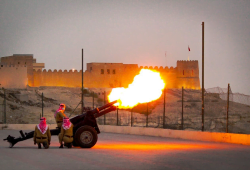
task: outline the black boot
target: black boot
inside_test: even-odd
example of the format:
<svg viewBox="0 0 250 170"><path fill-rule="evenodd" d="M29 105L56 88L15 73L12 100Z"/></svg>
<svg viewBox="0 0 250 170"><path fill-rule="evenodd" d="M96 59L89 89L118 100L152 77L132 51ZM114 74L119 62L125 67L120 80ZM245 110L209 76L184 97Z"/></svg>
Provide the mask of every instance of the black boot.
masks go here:
<svg viewBox="0 0 250 170"><path fill-rule="evenodd" d="M48 150L49 146L47 142L43 142L43 146L46 150L47 148Z"/></svg>
<svg viewBox="0 0 250 170"><path fill-rule="evenodd" d="M59 148L63 148L63 144L61 144Z"/></svg>
<svg viewBox="0 0 250 170"><path fill-rule="evenodd" d="M69 143L68 146L68 148L72 148L72 143Z"/></svg>
<svg viewBox="0 0 250 170"><path fill-rule="evenodd" d="M38 143L38 149L41 149L41 143Z"/></svg>
<svg viewBox="0 0 250 170"><path fill-rule="evenodd" d="M72 148L72 143L65 143L64 146L69 147L67 148Z"/></svg>

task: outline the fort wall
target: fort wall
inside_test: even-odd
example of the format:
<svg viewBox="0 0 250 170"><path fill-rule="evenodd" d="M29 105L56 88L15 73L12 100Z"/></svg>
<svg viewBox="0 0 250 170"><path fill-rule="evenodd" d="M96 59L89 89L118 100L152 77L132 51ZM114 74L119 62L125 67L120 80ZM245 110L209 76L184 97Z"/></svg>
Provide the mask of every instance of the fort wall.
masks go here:
<svg viewBox="0 0 250 170"><path fill-rule="evenodd" d="M28 84L29 86L33 86L33 55L31 54L13 54L13 56L1 57L1 63L5 64L3 65L16 66L26 66L27 68L26 72L27 70Z"/></svg>
<svg viewBox="0 0 250 170"><path fill-rule="evenodd" d="M11 56L1 57L1 65L14 66L26 66L27 68L28 85L30 86L34 86L34 82L33 77L34 79L33 73L33 69L37 70L42 69L46 66L45 65L44 63L36 63L36 59L34 57L33 59L33 54L13 54L13 56Z"/></svg>
<svg viewBox="0 0 250 170"><path fill-rule="evenodd" d="M138 75L141 69L149 69L154 70L160 72L161 76L165 82L167 88L182 88L180 87L195 89L200 89L199 71L198 62L197 60L193 61L179 60L178 59L176 67L140 66L139 68L138 64L109 63L87 63L87 68L84 74L84 87L89 88L105 88L128 87L128 85L132 83L135 76ZM36 63L36 59L33 58L33 54L14 54L11 56L1 57L1 61L0 66L4 68L0 72L6 74L3 76L1 76L3 84L7 87L24 87L28 77L27 85L36 87L43 86L53 86L76 87L81 87L82 82L82 71L72 70L66 71L68 70L42 70L44 67L44 63ZM20 76L16 78L16 74L19 74L11 68L15 68L18 69L19 66L24 66L26 71L26 78L21 70ZM5 71L8 65L10 71ZM13 85L7 83L11 81Z"/></svg>
<svg viewBox="0 0 250 170"><path fill-rule="evenodd" d="M177 63L177 71L176 80L177 88L181 88L183 86L184 88L195 89L200 89L199 71L198 61L196 60L189 60L191 61L183 60L178 60Z"/></svg>
<svg viewBox="0 0 250 170"><path fill-rule="evenodd" d="M130 84L131 84L135 75L139 73L139 69L137 64L132 64L112 63L87 63L87 69L84 74L85 78L84 79L85 84L86 82L86 87L92 88L107 87L105 88L122 87L126 87Z"/></svg>
<svg viewBox="0 0 250 170"><path fill-rule="evenodd" d="M136 64L110 63L87 63L87 68L84 74L84 87L89 88L107 88L126 87L133 82L133 78L137 75L142 68L155 70L159 72L164 80L167 88L181 88L181 87L193 89L200 89L199 70L198 65L198 61L177 61L177 67L166 67L140 66L140 67ZM44 69L43 71L39 70L33 70L34 80L34 87L43 86L54 86L77 87L81 87L81 70L78 72L77 70L71 71L63 70L48 70Z"/></svg>
<svg viewBox="0 0 250 170"><path fill-rule="evenodd" d="M76 70L72 71L71 69L70 71L64 70L65 71L59 70L53 70L53 71L49 69L48 72L45 68L43 71L39 70L38 71L34 70L33 69L34 81L34 87L45 86L54 86L73 87L81 87L81 69L79 72Z"/></svg>
<svg viewBox="0 0 250 170"><path fill-rule="evenodd" d="M27 67L25 66L13 66L1 65L0 70L0 75L1 79L0 80L0 87L9 88L17 88L21 89L26 88L28 82L27 73Z"/></svg>

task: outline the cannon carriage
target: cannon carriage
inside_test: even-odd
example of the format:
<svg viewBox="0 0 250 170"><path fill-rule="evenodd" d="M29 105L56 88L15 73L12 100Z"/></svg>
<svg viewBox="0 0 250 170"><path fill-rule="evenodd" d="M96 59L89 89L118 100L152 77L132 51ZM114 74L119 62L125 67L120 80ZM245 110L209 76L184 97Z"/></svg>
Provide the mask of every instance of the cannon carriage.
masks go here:
<svg viewBox="0 0 250 170"><path fill-rule="evenodd" d="M100 132L99 128L95 119L101 116L117 109L117 107L113 105L118 101L113 101L103 106L86 112L71 118L70 117L70 122L74 125L73 132L73 136L74 140L72 145L77 146L84 148L89 148L93 147L96 143L98 139L98 135ZM28 132L30 133L25 133L24 134L22 130L18 131L20 132L21 137L16 138L12 136L8 135L8 136L5 140L10 143L9 147L11 148L17 143L28 139L33 138L34 132L34 131ZM52 137L53 135L57 135L59 134L61 129L57 127L56 129L52 129L50 130Z"/></svg>

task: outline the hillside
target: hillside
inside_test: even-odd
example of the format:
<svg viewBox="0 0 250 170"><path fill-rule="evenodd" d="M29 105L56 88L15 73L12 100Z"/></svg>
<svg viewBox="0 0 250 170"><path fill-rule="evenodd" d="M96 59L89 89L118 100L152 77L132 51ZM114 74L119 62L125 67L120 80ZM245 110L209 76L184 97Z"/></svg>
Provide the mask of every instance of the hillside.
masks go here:
<svg viewBox="0 0 250 170"><path fill-rule="evenodd" d="M80 94L81 88L54 87L44 87L34 88L28 87L27 89L21 90L14 89L10 90L6 90L7 110L7 123L38 123L40 116L42 113L42 94L43 92L44 100L43 104L44 106L43 111L44 115L47 119L47 122L52 124L55 123L53 116L60 103L66 104L66 115L70 115L75 110L72 115L80 114L80 105L75 109L79 103L81 98ZM149 113L148 120L148 126L163 128L163 94L161 98L148 104L141 104L131 110L119 110L118 113L119 125L131 125L131 111L133 126L146 126L146 114ZM205 131L225 132L226 128L226 101L221 99L218 94L212 93L205 94ZM184 130L201 130L201 92L198 90L184 90L184 107L183 111L184 125ZM178 89L169 89L166 91L165 102L165 128L177 129L181 129L182 97L182 92ZM250 106L233 102L229 102L229 132L234 133L250 133ZM103 105L103 91L110 91L110 89L89 89L95 91L94 108ZM116 125L117 112L113 112L106 115L106 124L111 124ZM93 108L93 98L91 93L86 93L84 97L84 102L86 107ZM0 103L3 103L4 94L2 89L0 92ZM104 124L104 115L97 120L99 124ZM3 105L0 105L0 116L3 117Z"/></svg>

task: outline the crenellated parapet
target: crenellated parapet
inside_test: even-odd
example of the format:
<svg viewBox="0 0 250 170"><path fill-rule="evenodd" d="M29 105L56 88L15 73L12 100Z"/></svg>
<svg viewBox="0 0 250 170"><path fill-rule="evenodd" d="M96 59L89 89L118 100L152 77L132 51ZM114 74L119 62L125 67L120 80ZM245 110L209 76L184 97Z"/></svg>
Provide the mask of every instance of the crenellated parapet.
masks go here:
<svg viewBox="0 0 250 170"><path fill-rule="evenodd" d="M177 60L177 67L159 66L139 66L136 64L110 63L87 63L87 68L84 74L84 87L93 88L105 88L126 87L133 82L134 76L138 74L141 69L149 69L154 70L160 72L161 76L166 83L168 88L180 88L183 86L187 88L200 89L199 75L198 60L192 60L189 61L185 60ZM58 70L54 69L54 70L49 69L49 70L44 69L42 70L33 70L34 78L34 86L54 86L77 87L81 87L82 74L82 70Z"/></svg>
<svg viewBox="0 0 250 170"><path fill-rule="evenodd" d="M166 67L160 66L159 67L157 66L152 67L154 66L140 66L139 69L148 69L157 71L161 73L173 73L177 71L177 68L171 67L169 68L167 65Z"/></svg>
<svg viewBox="0 0 250 170"><path fill-rule="evenodd" d="M59 70L55 69L52 71L50 68L49 70L43 69L42 71L40 70L33 70L34 80L34 85L35 87L42 86L57 86L76 87L80 87L81 77L81 69L80 71L74 70L66 70L62 71L60 68Z"/></svg>
<svg viewBox="0 0 250 170"><path fill-rule="evenodd" d="M198 62L198 60L177 60L177 62Z"/></svg>
<svg viewBox="0 0 250 170"><path fill-rule="evenodd" d="M73 69L69 70L66 70L66 69L62 71L61 69L57 70L58 69L54 69L52 72L52 69L46 70L47 69L39 70L41 69L37 70L33 69L33 72L36 73L41 73L39 72L48 73L63 73L61 72L66 73L81 73L82 70L77 71L79 70L71 70ZM24 67L26 66L22 66L20 67Z"/></svg>

